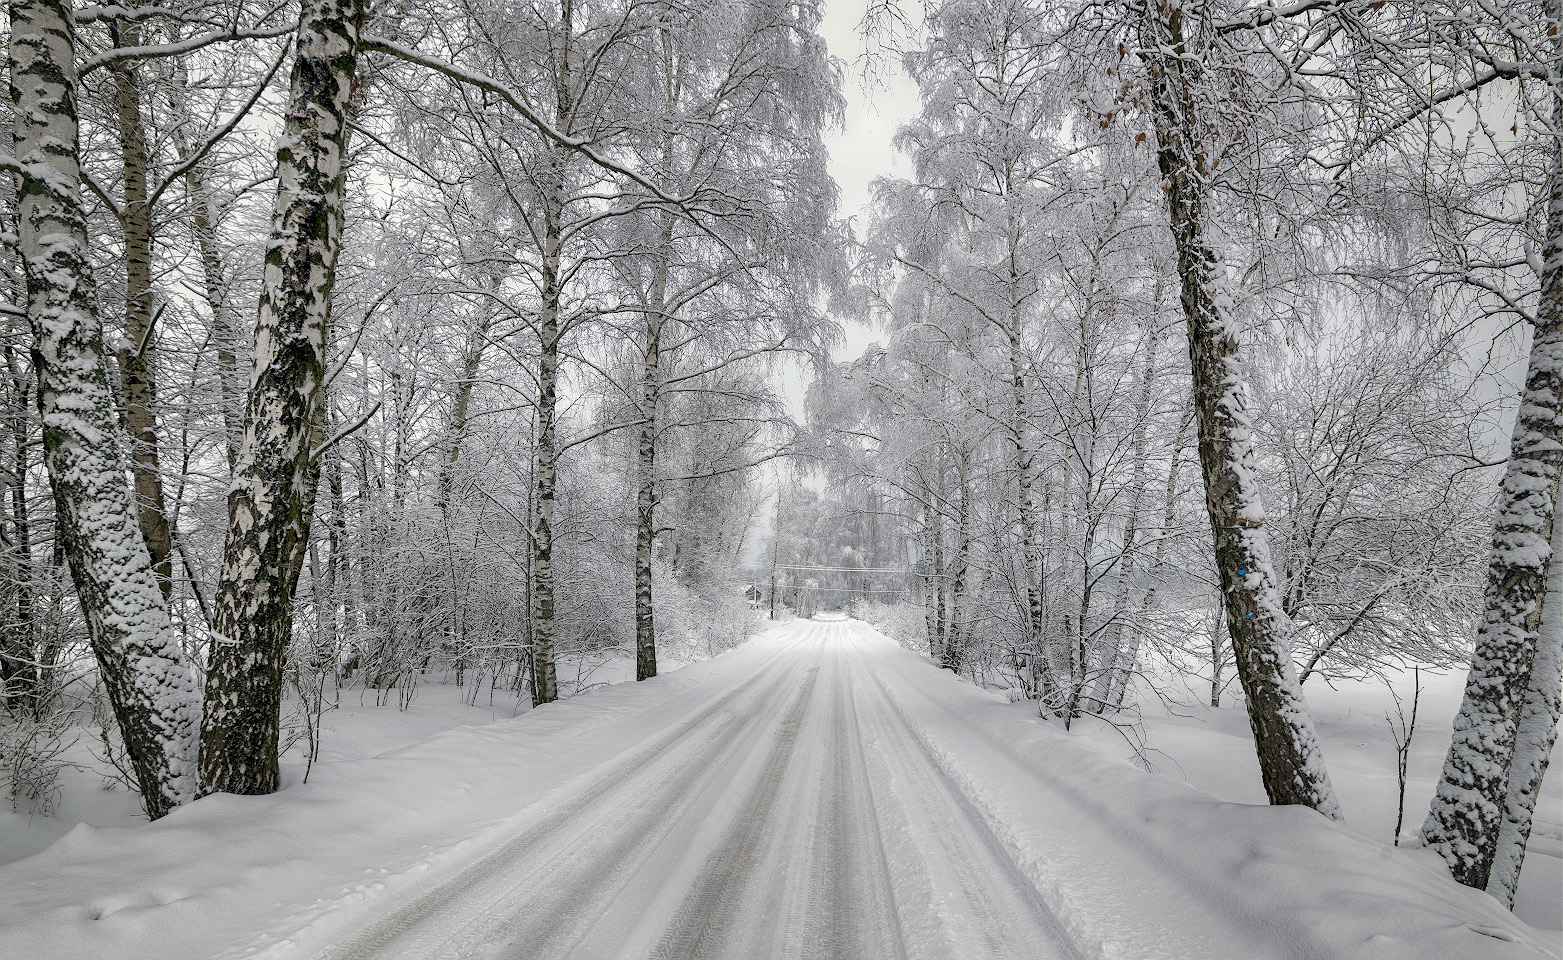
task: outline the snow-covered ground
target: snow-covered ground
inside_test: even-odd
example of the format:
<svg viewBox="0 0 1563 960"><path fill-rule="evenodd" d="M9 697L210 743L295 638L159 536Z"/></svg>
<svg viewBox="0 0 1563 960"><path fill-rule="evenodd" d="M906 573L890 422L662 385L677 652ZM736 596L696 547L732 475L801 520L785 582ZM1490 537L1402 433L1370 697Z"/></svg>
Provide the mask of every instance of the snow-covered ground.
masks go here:
<svg viewBox="0 0 1563 960"><path fill-rule="evenodd" d="M1086 720L1079 729L1105 750L1127 758L1134 755L1133 743L1155 771L1187 782L1219 799L1243 803L1265 802L1245 709L1229 694L1219 710L1201 702L1202 690L1192 690L1168 700L1149 699L1142 708L1142 723L1128 737L1102 723ZM1394 696L1382 681L1324 683L1316 678L1304 689L1349 828L1375 841L1390 843L1394 835L1399 791L1396 770L1396 746L1386 717L1395 718ZM1411 744L1401 843L1414 843L1426 814L1448 747L1465 680L1464 670L1434 671L1422 669L1416 726ZM1563 927L1563 765L1553 763L1545 780L1517 897L1515 914L1535 926L1555 932ZM1395 679L1394 690L1401 697L1403 714L1409 721L1416 680L1410 672Z"/></svg>
<svg viewBox="0 0 1563 960"><path fill-rule="evenodd" d="M998 696L958 680L855 622L785 624L725 655L641 684L621 684L506 720L506 706L442 707L429 689L400 721L361 723L345 708L309 781L265 798L207 797L156 823L119 829L79 826L41 853L0 868L0 957L553 957L909 957L1491 958L1556 956L1556 938L1516 920L1485 895L1453 884L1430 853L1389 848L1369 829L1332 824L1309 810L1220 801L1174 779L1141 772L1084 736L1063 734ZM1175 723L1151 726L1172 754ZM425 737L431 727L474 721Z"/></svg>

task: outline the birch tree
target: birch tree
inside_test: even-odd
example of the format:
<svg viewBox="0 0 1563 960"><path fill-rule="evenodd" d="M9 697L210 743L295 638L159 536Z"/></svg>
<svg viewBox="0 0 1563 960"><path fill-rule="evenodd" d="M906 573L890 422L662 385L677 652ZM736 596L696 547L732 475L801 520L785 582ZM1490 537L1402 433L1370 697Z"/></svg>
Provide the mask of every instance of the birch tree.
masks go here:
<svg viewBox="0 0 1563 960"><path fill-rule="evenodd" d="M149 816L157 818L195 794L194 739L200 710L189 665L169 618L165 598L136 519L121 446L113 392L104 364L104 338L86 232L79 152L76 28L69 5L51 0L21 0L10 5L11 25L9 50L16 156L12 170L18 181L18 245L23 262L47 468L54 493L57 529L87 621L95 655Z"/></svg>
<svg viewBox="0 0 1563 960"><path fill-rule="evenodd" d="M1222 150L1209 133L1217 129L1221 101L1214 99L1204 64L1216 56L1217 23L1210 5L1172 2L1145 9L1138 40L1149 81L1148 100L1156 137L1156 152L1176 254L1193 377L1194 405L1206 496L1226 616L1267 794L1273 804L1306 804L1335 819L1341 816L1291 658L1292 624L1284 611L1265 529L1266 517L1258 485L1248 389L1240 355L1239 332L1222 254L1214 239L1216 213L1210 185Z"/></svg>
<svg viewBox="0 0 1563 960"><path fill-rule="evenodd" d="M1563 7L1554 1L1502 11L1491 23L1486 9L1457 7L1441 46L1450 52L1448 85L1409 114L1422 117L1444 102L1467 102L1488 83L1510 84L1517 107L1515 129L1523 122L1533 150L1514 150L1518 161L1533 153L1542 162L1525 224L1536 224L1529 245L1534 253L1521 259L1530 277L1507 289L1467 268L1460 278L1499 298L1505 310L1531 320L1529 359L1498 502L1484 604L1461 708L1422 840L1444 857L1457 881L1489 891L1512 906L1538 794L1555 740L1563 682L1559 674L1559 632L1552 626L1563 614L1547 603L1556 535L1555 511L1563 472L1563 195L1563 73Z"/></svg>
<svg viewBox="0 0 1563 960"><path fill-rule="evenodd" d="M270 793L278 787L277 756L284 660L292 631L292 599L314 510L316 448L329 439L316 435L323 408L331 296L342 241L344 166L348 111L365 12L363 0L303 0L287 112L277 151L277 193L256 330L254 356L234 483L229 494L229 522L209 655L200 751L201 785L203 792Z"/></svg>

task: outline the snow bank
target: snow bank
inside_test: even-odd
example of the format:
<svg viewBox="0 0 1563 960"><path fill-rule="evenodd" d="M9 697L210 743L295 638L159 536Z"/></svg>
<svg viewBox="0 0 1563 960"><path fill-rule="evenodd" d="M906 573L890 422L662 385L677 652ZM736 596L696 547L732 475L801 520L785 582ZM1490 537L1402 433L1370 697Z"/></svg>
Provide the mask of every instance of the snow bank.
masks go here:
<svg viewBox="0 0 1563 960"><path fill-rule="evenodd" d="M206 960L252 955L308 925L350 928L423 881L450 872L591 780L593 771L630 749L648 745L743 678L752 675L781 650L778 639L764 634L730 653L642 683L612 686L510 720L456 728L371 759L317 763L307 784L297 784L298 766L280 793L265 797L211 796L180 808L161 820L119 830L81 824L38 855L0 867L0 959Z"/></svg>
<svg viewBox="0 0 1563 960"><path fill-rule="evenodd" d="M632 750L658 751L692 717L787 654L803 625L783 624L721 657L642 683L610 687L509 720L453 729L368 760L323 760L309 779L270 797L207 797L157 822L123 830L80 826L43 852L0 868L0 957L37 959L97 957L128 960L302 955L289 947L304 929L311 944L344 936L408 897L459 870L578 794ZM862 654L861 679L894 707L880 712L925 749L1088 957L1149 959L1153 957L1470 960L1555 957L1549 939L1508 914L1491 898L1453 883L1433 853L1393 849L1308 810L1222 802L1183 783L1141 771L1081 737L1065 733L942 671L858 623L831 628ZM864 751L882 749L870 736Z"/></svg>
<svg viewBox="0 0 1563 960"><path fill-rule="evenodd" d="M1379 681L1336 681L1331 687L1315 679L1304 688L1349 829L1372 841L1389 844L1394 834L1398 788L1395 770L1395 746L1385 717L1394 715L1394 701L1387 687ZM1245 711L1239 699L1228 695L1222 708L1211 708L1192 691L1174 703L1146 697L1136 736L1143 736L1144 755L1158 773L1186 782L1223 801L1262 804L1265 800ZM1401 844L1415 844L1441 769L1464 688L1464 671L1422 669L1417 728L1411 746ZM1530 924L1553 932L1563 928L1563 764L1554 763L1544 783L1514 913ZM1089 717L1075 727L1105 751L1127 759L1132 753L1123 733ZM1406 717L1410 715L1415 680L1409 672L1395 679L1395 691L1403 698ZM1563 934L1554 934L1553 943L1563 942Z"/></svg>
<svg viewBox="0 0 1563 960"><path fill-rule="evenodd" d="M1552 938L1517 920L1488 895L1454 883L1436 854L1379 844L1306 808L1223 802L1171 778L1145 772L1089 743L1016 710L1003 697L957 679L880 637L879 675L903 714L950 776L963 785L1024 870L1081 943L1094 944L1101 957L1153 956L1157 942L1196 942L1200 931L1187 929L1188 903L1226 916L1234 927L1254 931L1256 956L1466 960L1557 956Z"/></svg>

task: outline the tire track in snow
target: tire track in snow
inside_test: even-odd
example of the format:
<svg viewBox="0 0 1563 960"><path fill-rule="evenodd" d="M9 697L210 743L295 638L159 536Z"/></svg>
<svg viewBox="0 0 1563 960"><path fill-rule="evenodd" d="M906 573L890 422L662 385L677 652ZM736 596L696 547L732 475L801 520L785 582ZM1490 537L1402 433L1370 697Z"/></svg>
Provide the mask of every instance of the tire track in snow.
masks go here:
<svg viewBox="0 0 1563 960"><path fill-rule="evenodd" d="M990 757L1015 768L1015 782L1028 785L1028 797L1069 821L1077 816L1100 846L1091 846L1086 858L1075 836L1063 838L1068 847L1051 857L1039 850L1024 868L1022 858L997 832L1004 827L998 811L990 812L950 770L957 765L912 718L913 699L960 725L962 718L935 700L901 669L887 662L863 665L894 716L894 724L927 758L930 766L984 827L1020 876L1047 903L1037 883L1066 882L1062 895L1069 922L1050 904L1047 911L1063 931L1086 929L1087 943L1110 956L1171 957L1211 955L1322 960L1342 955L1321 945L1308 930L1283 913L1251 913L1212 887L1204 875L1167 854L1155 835L1092 795L1015 755L998 733L979 724L966 724L969 740L961 746L962 758L991 749ZM1175 902L1179 908L1159 926L1144 927L1137 907L1146 897L1159 908ZM1092 858L1110 857L1117 863L1113 870L1096 873ZM880 673L880 666L899 677L895 694ZM1137 929L1140 940L1130 947L1122 937L1124 928ZM1130 882L1107 887L1107 876L1128 874ZM1135 865L1127 873L1122 866L1126 861ZM1081 893L1097 886L1096 894Z"/></svg>
<svg viewBox="0 0 1563 960"><path fill-rule="evenodd" d="M778 738L767 759L760 780L734 818L733 826L718 848L707 859L694 886L681 905L664 937L652 952L653 960L704 960L729 957L724 943L745 891L746 881L757 873L758 856L766 828L798 743L798 734L820 672L817 665L809 670L798 697L781 724Z"/></svg>
<svg viewBox="0 0 1563 960"><path fill-rule="evenodd" d="M672 730L580 780L584 787L498 849L319 956L321 960L428 958L731 960L902 960L929 955L930 945L906 941L910 906L897 901L907 878L891 875L883 824L905 824L918 853L896 865L926 882L931 907L943 909L944 958L1080 958L1047 907L972 806L898 714L898 706L875 674L849 626L810 623L778 655Z"/></svg>
<svg viewBox="0 0 1563 960"><path fill-rule="evenodd" d="M902 810L909 835L921 846L925 865L955 881L956 891L945 889L938 876L930 875L927 889L944 898L927 906L944 913L940 924L953 954L1007 960L1030 960L1043 956L1083 960L1086 956L1033 884L1028 880L980 812L912 730L880 679L859 660L857 689L862 694L882 760L892 775L905 779L892 793Z"/></svg>
<svg viewBox="0 0 1563 960"><path fill-rule="evenodd" d="M904 960L906 954L896 916L882 841L876 821L862 748L862 737L851 689L847 663L839 645L833 643L828 701L830 711L817 819L824 827L812 837L810 892L802 957L810 959L861 960L876 958Z"/></svg>
<svg viewBox="0 0 1563 960"><path fill-rule="evenodd" d="M528 855L568 827L577 833L594 811L605 815L657 765L668 763L682 746L695 741L696 747L666 775L655 778L654 792L678 796L700 779L714 760L742 743L741 730L763 724L765 712L756 708L787 687L791 671L785 669L772 673L767 669L788 656L784 651L766 662L753 675L679 725L672 733L644 746L631 758L596 775L584 790L545 813L529 827L449 880L369 924L357 935L318 954L318 960L355 960L380 956L427 921L449 913L508 867L524 863L530 876L546 864L526 864ZM434 945L423 956L463 956L445 949L449 941ZM647 796L628 806L647 809ZM527 877L508 886L519 887Z"/></svg>

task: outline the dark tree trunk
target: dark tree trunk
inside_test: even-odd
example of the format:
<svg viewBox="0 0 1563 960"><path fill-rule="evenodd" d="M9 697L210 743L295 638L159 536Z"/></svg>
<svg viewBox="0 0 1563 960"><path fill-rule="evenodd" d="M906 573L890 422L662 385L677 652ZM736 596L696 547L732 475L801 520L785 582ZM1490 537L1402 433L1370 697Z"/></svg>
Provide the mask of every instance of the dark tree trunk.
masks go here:
<svg viewBox="0 0 1563 960"><path fill-rule="evenodd" d="M535 706L558 700L555 654L555 576L553 562L553 525L557 479L557 384L559 375L561 227L563 211L563 151L554 151L554 183L549 186L544 201L544 245L542 263L539 369L538 421L531 584L532 582L534 697Z"/></svg>
<svg viewBox="0 0 1563 960"><path fill-rule="evenodd" d="M166 603L172 601L173 573L173 544L160 469L155 407L157 394L150 357L153 316L152 263L153 246L152 213L149 205L147 136L140 106L140 84L133 60L116 60L110 68L116 102L117 129L122 158L124 206L121 216L126 270L124 338L117 357L124 408L124 423L129 436L131 474L136 495L137 519ZM139 26L114 20L109 27L115 47L136 47L143 43Z"/></svg>
<svg viewBox="0 0 1563 960"><path fill-rule="evenodd" d="M43 683L48 679L40 674L37 662L37 632L34 625L33 598L34 587L30 521L27 508L26 479L29 467L27 406L30 392L27 378L19 367L11 347L5 346L4 355L10 390L9 431L11 435L11 463L7 485L9 489L10 539L8 552L13 560L5 572L9 595L6 607L3 641L0 645L0 678L9 710L37 717Z"/></svg>
<svg viewBox="0 0 1563 960"><path fill-rule="evenodd" d="M312 450L324 400L330 302L342 237L348 103L357 63L358 38L365 12L364 0L303 0L288 112L278 150L278 190L264 272L244 430L229 501L229 524L215 614L215 635L209 658L200 761L202 792L271 793L278 787L278 739L284 660L292 629L292 597L308 537L317 475Z"/></svg>
<svg viewBox="0 0 1563 960"><path fill-rule="evenodd" d="M1209 185L1215 157L1201 142L1207 128L1203 65L1212 28L1198 5L1186 9L1175 2L1146 12L1142 56L1151 77L1151 105L1157 138L1157 152L1181 282L1182 308L1187 325L1200 456L1219 575L1238 676L1243 687L1265 789L1272 804L1304 804L1338 820L1340 812L1290 656L1291 623L1283 612L1264 527L1265 519L1257 485L1245 378L1239 355L1236 320L1226 297L1223 264L1210 239Z"/></svg>
<svg viewBox="0 0 1563 960"><path fill-rule="evenodd" d="M656 457L661 370L660 346L663 317L661 312L665 295L666 267L661 264L651 303L647 308L645 331L645 351L642 374L641 422L637 444L637 472L638 476L635 581L635 604L637 680L649 679L657 674L652 574L652 566L655 535L655 510L657 502Z"/></svg>
<svg viewBox="0 0 1563 960"><path fill-rule="evenodd" d="M969 450L961 453L958 462L958 489L956 539L951 578L951 595L948 624L941 661L942 667L958 673L963 665L970 548L970 466L971 454Z"/></svg>

